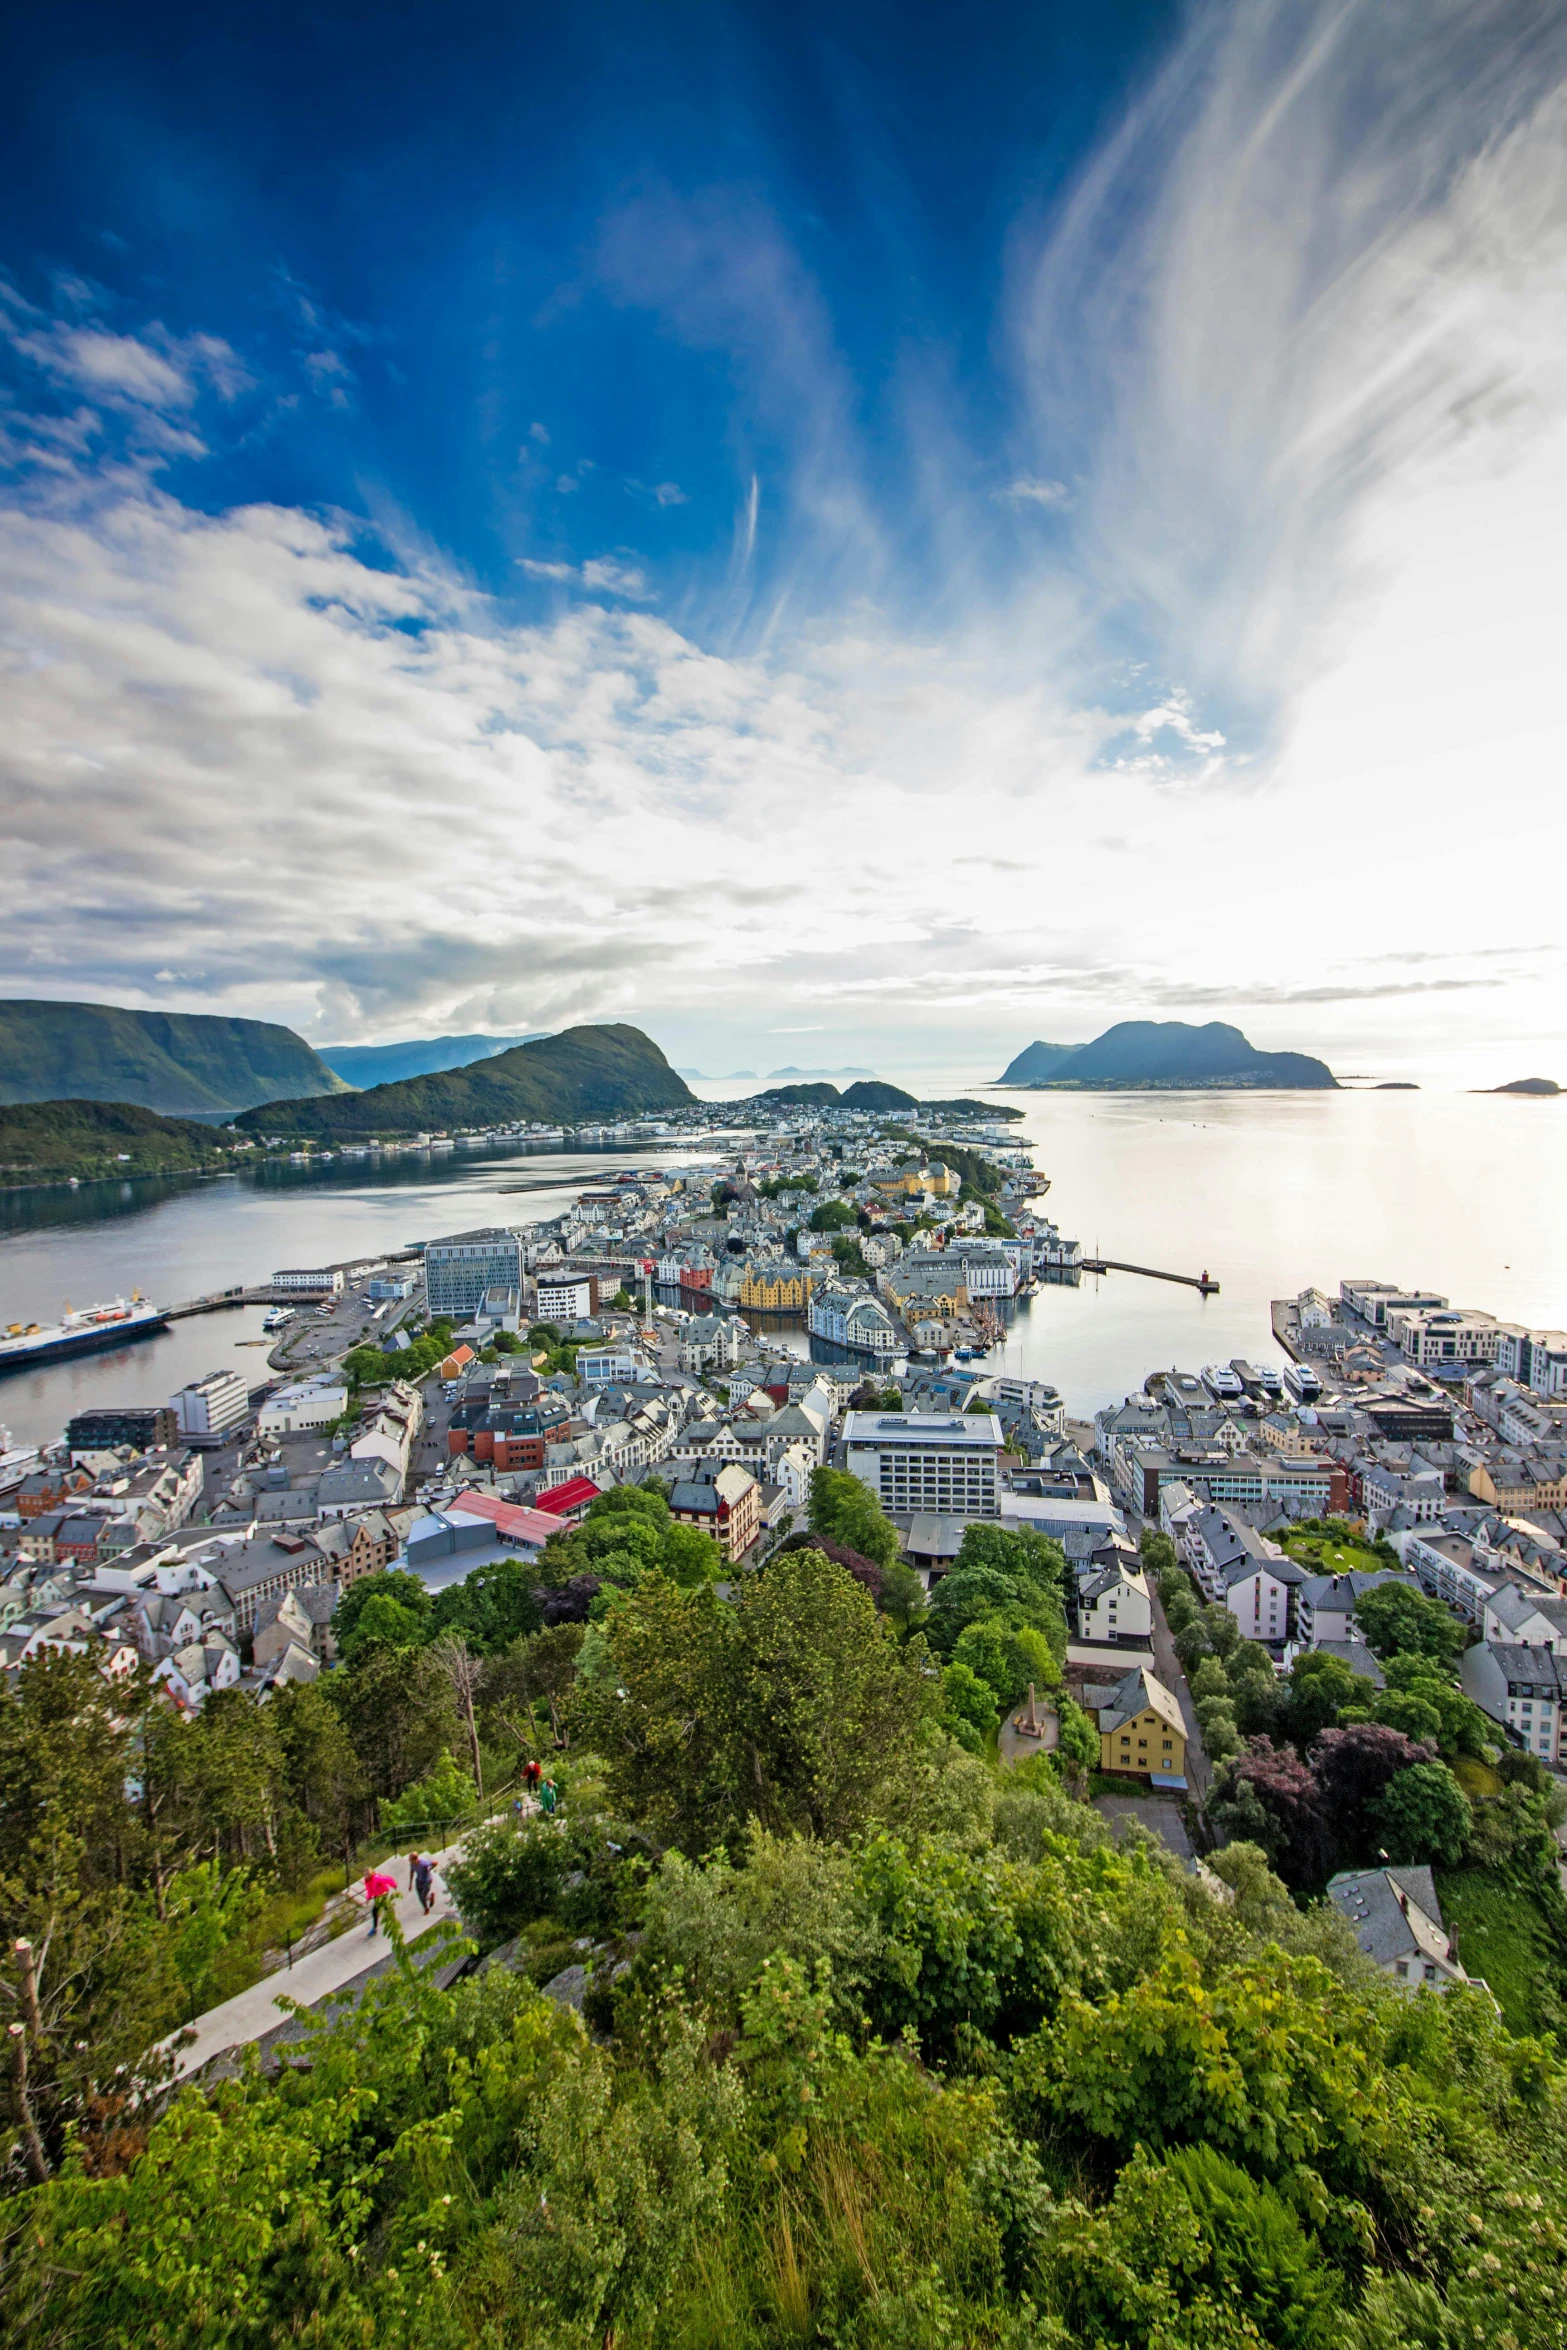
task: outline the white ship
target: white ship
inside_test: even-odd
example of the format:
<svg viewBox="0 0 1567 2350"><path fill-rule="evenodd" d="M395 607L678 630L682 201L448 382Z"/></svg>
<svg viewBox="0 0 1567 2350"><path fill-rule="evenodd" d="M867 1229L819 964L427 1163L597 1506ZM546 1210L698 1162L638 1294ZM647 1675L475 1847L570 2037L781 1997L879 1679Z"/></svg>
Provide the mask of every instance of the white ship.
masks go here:
<svg viewBox="0 0 1567 2350"><path fill-rule="evenodd" d="M154 1334L167 1326L165 1314L133 1291L131 1297L74 1311L67 1305L58 1324L14 1323L0 1330L0 1373L25 1369L41 1362L121 1345Z"/></svg>

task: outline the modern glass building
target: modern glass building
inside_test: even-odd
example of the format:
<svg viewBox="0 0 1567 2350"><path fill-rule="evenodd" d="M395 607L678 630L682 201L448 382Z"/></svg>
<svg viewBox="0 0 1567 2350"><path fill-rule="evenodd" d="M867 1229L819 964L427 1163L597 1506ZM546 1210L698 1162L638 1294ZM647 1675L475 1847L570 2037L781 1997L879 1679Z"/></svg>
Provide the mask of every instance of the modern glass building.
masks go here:
<svg viewBox="0 0 1567 2350"><path fill-rule="evenodd" d="M517 1234L502 1228L484 1228L429 1242L424 1253L426 1300L430 1316L470 1319L479 1311L488 1290L520 1291L522 1284L522 1248Z"/></svg>

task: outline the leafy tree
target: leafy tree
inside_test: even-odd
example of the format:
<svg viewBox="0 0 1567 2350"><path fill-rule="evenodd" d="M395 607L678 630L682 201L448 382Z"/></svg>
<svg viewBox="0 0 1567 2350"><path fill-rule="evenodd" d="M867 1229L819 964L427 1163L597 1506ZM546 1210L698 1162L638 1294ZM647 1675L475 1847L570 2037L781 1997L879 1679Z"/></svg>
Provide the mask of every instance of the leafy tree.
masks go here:
<svg viewBox="0 0 1567 2350"><path fill-rule="evenodd" d="M807 1520L813 1532L825 1535L885 1567L890 1565L900 1556L901 1542L897 1531L863 1481L851 1473L820 1467L812 1473Z"/></svg>
<svg viewBox="0 0 1567 2350"><path fill-rule="evenodd" d="M1150 1524L1145 1523L1140 1538L1140 1551L1143 1567L1149 1574L1159 1577L1176 1571L1179 1566L1178 1554L1171 1538Z"/></svg>
<svg viewBox="0 0 1567 2350"><path fill-rule="evenodd" d="M349 1669L333 1674L325 1684L326 1694L338 1711L374 1797L392 1800L411 1782L426 1772L458 1733L450 1693L439 1666L424 1648L400 1649L376 1643L364 1645Z"/></svg>
<svg viewBox="0 0 1567 2350"><path fill-rule="evenodd" d="M1374 1693L1370 1685L1341 1660L1317 1651L1309 1651L1294 1660L1283 1695L1281 1726L1301 1752L1310 1749L1323 1730L1337 1726L1342 1708L1363 1706Z"/></svg>
<svg viewBox="0 0 1567 2350"><path fill-rule="evenodd" d="M881 1604L900 1631L906 1634L919 1626L926 1614L927 1604L925 1589L916 1570L900 1559L882 1571Z"/></svg>
<svg viewBox="0 0 1567 2350"><path fill-rule="evenodd" d="M329 1850L346 1849L370 1789L341 1714L320 1682L289 1684L275 1691L269 1702L275 1726L285 1783L291 1801L313 1823Z"/></svg>
<svg viewBox="0 0 1567 2350"><path fill-rule="evenodd" d="M997 1727L999 1718L997 1696L993 1686L964 1661L955 1660L942 1671L941 1684L943 1716L953 1722L961 1722L977 1733L981 1741Z"/></svg>
<svg viewBox="0 0 1567 2350"><path fill-rule="evenodd" d="M1416 1763L1396 1773L1367 1808L1373 1828L1380 1835L1393 1862L1416 1864L1431 1862L1453 1869L1460 1864L1469 1845L1472 1825L1469 1802L1451 1772L1440 1762Z"/></svg>
<svg viewBox="0 0 1567 2350"><path fill-rule="evenodd" d="M1063 1692L1054 1698L1059 1720L1057 1756L1068 1773L1080 1778L1098 1767L1102 1751L1100 1734L1095 1719Z"/></svg>
<svg viewBox="0 0 1567 2350"><path fill-rule="evenodd" d="M392 1618L381 1609L371 1621L390 1625L390 1633L368 1632L364 1638L389 1638L392 1645L407 1646L423 1638L431 1607L431 1595L420 1577L403 1569L389 1568L358 1578L344 1591L333 1612L332 1629L340 1651L346 1654L358 1639L365 1611L378 1600L402 1610L402 1616ZM401 1637L406 1618L414 1627L410 1638Z"/></svg>
<svg viewBox="0 0 1567 2350"><path fill-rule="evenodd" d="M1411 1766L1431 1760L1431 1749L1412 1742L1399 1731L1375 1723L1324 1731L1313 1750L1312 1765L1324 1815L1330 1823L1341 1866L1359 1865L1371 1857L1376 1843L1376 1809L1378 1800L1393 1777Z"/></svg>
<svg viewBox="0 0 1567 2350"><path fill-rule="evenodd" d="M1382 1584L1364 1593L1355 1606L1356 1623L1380 1662L1407 1652L1425 1656L1450 1665L1469 1643L1470 1631L1443 1606L1420 1592L1412 1582Z"/></svg>
<svg viewBox="0 0 1567 2350"><path fill-rule="evenodd" d="M808 1220L807 1228L814 1233L839 1233L854 1229L858 1222L857 1212L851 1203L840 1200L829 1199L816 1206Z"/></svg>
<svg viewBox="0 0 1567 2350"><path fill-rule="evenodd" d="M998 1706L1005 1712L1025 1695L1030 1683L1042 1688L1055 1684L1061 1668L1042 1634L1030 1626L1013 1626L997 1618L970 1624L960 1636L953 1651L953 1662L965 1664L990 1686Z"/></svg>
<svg viewBox="0 0 1567 2350"><path fill-rule="evenodd" d="M1331 1872L1332 1848L1320 1790L1313 1775L1291 1746L1277 1747L1267 1737L1257 1737L1216 1773L1208 1804L1209 1821L1222 1842L1240 1838L1258 1846L1283 1879L1293 1887L1320 1885Z"/></svg>
<svg viewBox="0 0 1567 2350"><path fill-rule="evenodd" d="M434 1639L449 1632L460 1633L474 1649L486 1655L497 1654L540 1628L542 1621L535 1567L520 1558L507 1558L473 1569L462 1582L449 1585L433 1596L422 1624L422 1634ZM379 1637L379 1618L368 1612L360 1618L359 1640Z"/></svg>
<svg viewBox="0 0 1567 2350"><path fill-rule="evenodd" d="M604 1625L611 1669L574 1693L575 1719L605 1761L614 1799L635 1815L658 1820L675 1841L707 1845L749 1816L772 1828L841 1835L888 1805L909 1782L921 1723L937 1711L938 1693L917 1643L901 1650L860 1585L817 1550L777 1553L729 1608L708 1589L686 1594L658 1577L632 1590Z"/></svg>
<svg viewBox="0 0 1567 2350"><path fill-rule="evenodd" d="M476 1808L479 1794L472 1778L454 1759L450 1751L444 1748L429 1770L420 1779L408 1785L396 1799L382 1806L382 1825L393 1833L400 1836L411 1830L433 1826L447 1827Z"/></svg>
<svg viewBox="0 0 1567 2350"><path fill-rule="evenodd" d="M956 1564L958 1568L986 1567L1010 1576L1018 1583L1029 1583L1059 1596L1066 1584L1066 1560L1058 1543L1028 1527L1003 1527L986 1521L973 1521L965 1529Z"/></svg>

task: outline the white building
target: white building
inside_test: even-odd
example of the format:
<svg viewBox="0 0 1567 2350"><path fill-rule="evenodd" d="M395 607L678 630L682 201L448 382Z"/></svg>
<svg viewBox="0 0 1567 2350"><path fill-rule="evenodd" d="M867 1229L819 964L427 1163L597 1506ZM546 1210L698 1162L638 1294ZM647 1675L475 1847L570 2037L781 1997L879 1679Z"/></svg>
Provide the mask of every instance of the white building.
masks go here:
<svg viewBox="0 0 1567 2350"><path fill-rule="evenodd" d="M1553 1767L1562 1758L1564 1707L1564 1660L1550 1648L1529 1645L1480 1642L1465 1651L1459 1663L1460 1684L1467 1696L1495 1721L1506 1726L1529 1752Z"/></svg>
<svg viewBox="0 0 1567 2350"><path fill-rule="evenodd" d="M274 1291L301 1295L332 1296L341 1292L344 1286L344 1276L341 1268L295 1268L275 1271L270 1281Z"/></svg>
<svg viewBox="0 0 1567 2350"><path fill-rule="evenodd" d="M812 1297L807 1312L807 1327L813 1334L878 1361L890 1361L902 1351L897 1329L883 1305L866 1291L830 1283Z"/></svg>
<svg viewBox="0 0 1567 2350"><path fill-rule="evenodd" d="M591 1276L540 1275L537 1286L536 1312L538 1321L564 1327L591 1315L597 1308L597 1283Z"/></svg>
<svg viewBox="0 0 1567 2350"><path fill-rule="evenodd" d="M186 1385L170 1399L180 1433L190 1443L212 1445L222 1443L228 1431L240 1424L249 1414L248 1386L242 1375L231 1369L220 1369Z"/></svg>
<svg viewBox="0 0 1567 2350"><path fill-rule="evenodd" d="M988 1413L948 1417L851 1411L846 1418L844 1436L846 1466L875 1492L886 1514L906 1520L917 1512L968 1519L993 1519L998 1516L997 1461L1004 1439L999 1419Z"/></svg>
<svg viewBox="0 0 1567 2350"><path fill-rule="evenodd" d="M1077 1597L1078 1637L1088 1642L1148 1642L1152 1633L1151 1601L1145 1574L1121 1564L1110 1564L1091 1573L1080 1585Z"/></svg>
<svg viewBox="0 0 1567 2350"><path fill-rule="evenodd" d="M1052 1384L1039 1380L1018 1377L1002 1376L991 1382L991 1396L998 1403L1013 1404L1032 1413L1042 1426L1053 1433L1065 1433L1065 1404L1059 1390Z"/></svg>
<svg viewBox="0 0 1567 2350"><path fill-rule="evenodd" d="M1188 1563L1208 1598L1226 1606L1237 1621L1242 1637L1277 1646L1289 1637L1289 1591L1306 1579L1301 1570L1245 1520L1224 1509L1209 1506L1191 1521L1188 1533Z"/></svg>
<svg viewBox="0 0 1567 2350"><path fill-rule="evenodd" d="M262 1405L257 1418L258 1434L265 1438L323 1429L344 1416L348 1406L348 1390L342 1383L323 1381L302 1383L281 1388Z"/></svg>
<svg viewBox="0 0 1567 2350"><path fill-rule="evenodd" d="M1539 1648L1567 1657L1567 1600L1531 1593L1512 1583L1503 1583L1486 1601L1483 1608L1482 1641L1497 1645L1519 1645Z"/></svg>
<svg viewBox="0 0 1567 2350"><path fill-rule="evenodd" d="M1388 1332L1407 1360L1425 1369L1494 1362L1498 1345L1499 1325L1489 1312L1452 1309L1424 1311L1389 1306L1386 1319Z"/></svg>

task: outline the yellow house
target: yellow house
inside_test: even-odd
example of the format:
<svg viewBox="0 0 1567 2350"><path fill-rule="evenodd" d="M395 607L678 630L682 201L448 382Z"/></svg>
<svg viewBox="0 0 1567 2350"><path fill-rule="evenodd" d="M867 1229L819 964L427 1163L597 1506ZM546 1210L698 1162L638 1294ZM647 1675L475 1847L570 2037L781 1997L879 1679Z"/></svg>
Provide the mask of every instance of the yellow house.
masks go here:
<svg viewBox="0 0 1567 2350"><path fill-rule="evenodd" d="M1104 1772L1149 1776L1158 1781L1185 1784L1186 1735L1178 1699L1143 1665L1129 1672L1097 1714L1101 1743L1101 1768Z"/></svg>
<svg viewBox="0 0 1567 2350"><path fill-rule="evenodd" d="M747 1267L741 1281L737 1302L743 1307L772 1311L803 1310L808 1303L814 1286L812 1277L803 1270Z"/></svg>
<svg viewBox="0 0 1567 2350"><path fill-rule="evenodd" d="M923 1166L915 1159L898 1167L891 1175L874 1177L875 1188L880 1192L906 1196L924 1194L939 1197L957 1197L961 1189L961 1179L957 1173L938 1160Z"/></svg>

